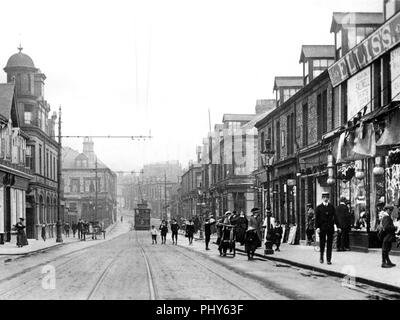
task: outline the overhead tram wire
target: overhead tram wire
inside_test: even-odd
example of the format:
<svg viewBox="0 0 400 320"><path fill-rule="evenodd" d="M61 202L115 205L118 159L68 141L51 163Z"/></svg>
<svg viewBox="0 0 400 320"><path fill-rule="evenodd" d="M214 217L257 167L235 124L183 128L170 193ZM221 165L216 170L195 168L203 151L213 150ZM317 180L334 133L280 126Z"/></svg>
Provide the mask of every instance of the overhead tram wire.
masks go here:
<svg viewBox="0 0 400 320"><path fill-rule="evenodd" d="M114 135L67 135L63 136L60 137L64 138L106 138L123 139L140 140L144 140L151 139L154 138L150 135L146 135L130 136L126 136L120 135L122 136Z"/></svg>

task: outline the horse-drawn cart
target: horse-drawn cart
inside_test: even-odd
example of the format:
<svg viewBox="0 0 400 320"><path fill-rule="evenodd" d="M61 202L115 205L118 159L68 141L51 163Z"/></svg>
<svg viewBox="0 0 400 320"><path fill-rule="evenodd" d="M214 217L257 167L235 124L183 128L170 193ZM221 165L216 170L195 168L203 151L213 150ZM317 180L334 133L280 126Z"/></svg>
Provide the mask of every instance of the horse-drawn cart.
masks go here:
<svg viewBox="0 0 400 320"><path fill-rule="evenodd" d="M85 238L86 240L86 236L90 236L91 235L93 240L97 240L97 236L103 236L103 239L105 239L106 230L105 229L103 224L97 221L93 222L89 222L84 231Z"/></svg>

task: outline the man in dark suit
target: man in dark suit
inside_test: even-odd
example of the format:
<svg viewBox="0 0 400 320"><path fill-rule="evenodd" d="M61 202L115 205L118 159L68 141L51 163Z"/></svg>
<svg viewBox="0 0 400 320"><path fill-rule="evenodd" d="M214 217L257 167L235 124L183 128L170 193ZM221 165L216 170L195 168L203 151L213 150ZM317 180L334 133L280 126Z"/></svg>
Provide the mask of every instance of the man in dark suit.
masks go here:
<svg viewBox="0 0 400 320"><path fill-rule="evenodd" d="M327 264L331 266L332 248L333 238L334 232L334 228L336 221L335 209L332 204L329 203L329 193L325 192L322 195L322 203L316 208L315 213L315 225L317 233L319 233L320 241L320 263L324 263L324 260L325 242L327 246ZM340 231L340 229L337 230Z"/></svg>
<svg viewBox="0 0 400 320"><path fill-rule="evenodd" d="M349 234L351 227L351 216L348 208L346 204L347 200L345 197L341 197L339 206L336 209L336 216L337 226L342 232L338 232L337 241L337 251L343 251L350 250L349 245Z"/></svg>

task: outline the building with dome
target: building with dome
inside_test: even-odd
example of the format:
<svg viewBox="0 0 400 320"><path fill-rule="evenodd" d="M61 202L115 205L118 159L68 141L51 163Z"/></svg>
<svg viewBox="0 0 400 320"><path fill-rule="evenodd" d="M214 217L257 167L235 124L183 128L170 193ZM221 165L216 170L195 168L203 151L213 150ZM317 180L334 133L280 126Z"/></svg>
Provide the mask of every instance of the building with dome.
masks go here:
<svg viewBox="0 0 400 320"><path fill-rule="evenodd" d="M23 48L20 46L17 53L13 54L8 60L4 70L7 75L7 83L14 85L16 112L20 129L29 137L26 142L26 168L32 172L32 178L29 182L29 186L26 195L26 230L28 238L38 238L42 224L46 223L47 236L51 238L56 236L57 206L57 170L58 144L55 138L55 123L57 116L55 112L51 114L50 106L44 97L44 83L46 76L35 65L31 57L23 52Z"/></svg>
<svg viewBox="0 0 400 320"><path fill-rule="evenodd" d="M63 184L66 210L63 221L67 221L71 224L78 221L81 218L88 221L98 221L103 223L106 227L116 221L116 211L117 197L116 199L117 178L116 174L99 159L97 157L94 151L94 142L89 138L85 138L83 142L83 151L81 153L69 147L64 147L62 154L62 164Z"/></svg>

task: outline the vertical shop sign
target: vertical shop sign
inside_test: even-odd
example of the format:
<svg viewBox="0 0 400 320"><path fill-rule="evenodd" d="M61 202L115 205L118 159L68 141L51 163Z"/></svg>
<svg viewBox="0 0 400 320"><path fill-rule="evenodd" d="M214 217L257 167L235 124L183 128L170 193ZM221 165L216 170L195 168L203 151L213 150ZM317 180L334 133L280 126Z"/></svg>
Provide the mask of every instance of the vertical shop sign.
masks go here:
<svg viewBox="0 0 400 320"><path fill-rule="evenodd" d="M364 70L360 72L348 80L348 108L347 119L352 119L360 111L365 107L367 107L366 113L371 112L371 71L370 66Z"/></svg>

